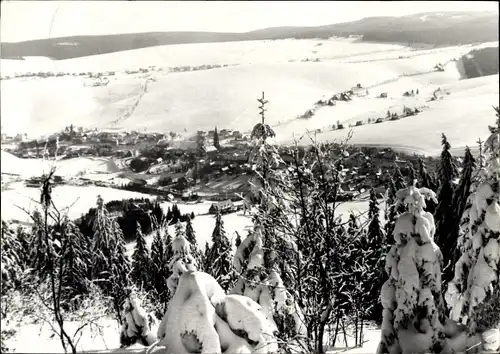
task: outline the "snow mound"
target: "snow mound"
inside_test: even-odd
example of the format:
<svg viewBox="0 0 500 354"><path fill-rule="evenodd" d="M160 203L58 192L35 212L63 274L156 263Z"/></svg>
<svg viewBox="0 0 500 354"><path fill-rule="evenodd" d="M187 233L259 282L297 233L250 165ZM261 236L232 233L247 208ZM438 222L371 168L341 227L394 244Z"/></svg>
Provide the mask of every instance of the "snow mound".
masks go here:
<svg viewBox="0 0 500 354"><path fill-rule="evenodd" d="M174 296L158 330L159 346L164 347L167 353L185 354L192 353L263 353L274 352L278 349L271 324L264 314L260 305L246 297L237 295L226 295L223 290L213 277L205 273L189 271L182 274Z"/></svg>

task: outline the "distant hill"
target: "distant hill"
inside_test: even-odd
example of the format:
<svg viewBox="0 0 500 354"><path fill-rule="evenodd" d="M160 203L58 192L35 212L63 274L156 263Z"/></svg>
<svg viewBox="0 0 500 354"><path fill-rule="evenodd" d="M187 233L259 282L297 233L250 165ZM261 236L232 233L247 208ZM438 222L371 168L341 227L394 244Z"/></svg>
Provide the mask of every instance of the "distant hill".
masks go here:
<svg viewBox="0 0 500 354"><path fill-rule="evenodd" d="M499 47L497 46L495 47L490 47L474 50L463 56L462 60L467 78L474 78L482 76L493 75L499 73Z"/></svg>
<svg viewBox="0 0 500 354"><path fill-rule="evenodd" d="M283 27L269 28L243 33L187 32L159 32L90 36L78 36L35 40L13 43L1 43L0 57L4 59L22 59L27 56L38 56L61 60L143 48L164 45L237 41L264 40L320 38L326 39L333 36L346 37L352 35L361 36L363 41L370 41L407 44L416 43L424 43L434 45L452 45L494 41L498 41L498 15L489 13L475 13L448 12L444 13L423 13L400 17L373 17L351 22L312 27Z"/></svg>

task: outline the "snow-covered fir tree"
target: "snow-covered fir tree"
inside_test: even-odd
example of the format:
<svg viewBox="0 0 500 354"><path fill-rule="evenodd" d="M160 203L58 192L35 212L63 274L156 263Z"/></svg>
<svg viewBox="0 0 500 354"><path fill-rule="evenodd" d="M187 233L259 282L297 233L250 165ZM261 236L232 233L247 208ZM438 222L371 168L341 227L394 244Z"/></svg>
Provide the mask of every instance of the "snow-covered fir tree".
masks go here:
<svg viewBox="0 0 500 354"><path fill-rule="evenodd" d="M385 219L385 223L384 228L388 244L393 244L394 242L393 232L396 219L398 214L396 210L396 192L397 192L393 178L389 175L389 181L387 185L385 197L384 196L385 202L385 214L384 212Z"/></svg>
<svg viewBox="0 0 500 354"><path fill-rule="evenodd" d="M22 266L19 259L19 255L24 251L21 247L21 244L14 233L9 224L8 225L3 219L1 222L1 236L0 240L1 252L1 283L2 287L1 288L2 294L8 290L14 288L18 285L18 279L21 272Z"/></svg>
<svg viewBox="0 0 500 354"><path fill-rule="evenodd" d="M150 287L151 273L151 259L149 251L139 222L137 222L136 229L136 242L133 255L132 256L133 263L132 264L132 273L131 275L134 282L141 288L145 289Z"/></svg>
<svg viewBox="0 0 500 354"><path fill-rule="evenodd" d="M291 295L285 287L279 273L276 263L270 271L265 269L265 261L264 256L262 226L256 224L254 229L238 247L233 262L236 271L239 275L238 281L230 293L247 296L260 305L266 316L271 322L273 329L292 338L298 335L305 335L305 330L304 323L301 312Z"/></svg>
<svg viewBox="0 0 500 354"><path fill-rule="evenodd" d="M400 167L396 164L394 166L394 171L393 178L395 186L396 191L398 191L407 187L407 185L401 171ZM409 185L413 185L413 180L412 183Z"/></svg>
<svg viewBox="0 0 500 354"><path fill-rule="evenodd" d="M451 208L452 212L450 212L450 222L451 228L440 232L448 234L444 238L448 240L453 246L447 251L448 255L444 258L445 266L448 262L448 266L443 269L443 281L446 285L454 276L454 267L460 256L460 254L457 242L460 234L460 227L462 216L466 208L471 189L473 174L475 167L475 160L469 148L466 146L463 162L463 166L460 175L460 181L455 191Z"/></svg>
<svg viewBox="0 0 500 354"><path fill-rule="evenodd" d="M32 247L30 253L31 262L31 266L42 278L46 275L48 271L47 267L48 263L48 258L49 246L45 239L45 232L43 228L44 223L42 219L42 215L37 209L33 214L33 225L31 231L31 239Z"/></svg>
<svg viewBox="0 0 500 354"><path fill-rule="evenodd" d="M410 162L407 163L408 174L407 181L408 181L408 185L413 185L414 182L417 178L416 172L412 163Z"/></svg>
<svg viewBox="0 0 500 354"><path fill-rule="evenodd" d="M197 264L201 267L202 259L202 255L198 246L198 245L195 232L190 218L187 218L185 227L185 231L186 237L189 242L191 245L191 250L192 254L195 258L197 260Z"/></svg>
<svg viewBox="0 0 500 354"><path fill-rule="evenodd" d="M206 271L213 276L225 291L229 290L234 280L234 273L232 265L231 245L224 229L224 226L221 214L219 212L216 216L215 225L212 235L212 245L210 248L206 261L207 268Z"/></svg>
<svg viewBox="0 0 500 354"><path fill-rule="evenodd" d="M262 97L256 100L260 103L259 107L260 111L259 113L261 116L261 122L255 125L252 130L251 137L253 139L264 139L264 140L268 137L273 137L276 135L273 129L269 125L265 123L265 112L268 110L264 107L269 101L265 100L264 92L262 92Z"/></svg>
<svg viewBox="0 0 500 354"><path fill-rule="evenodd" d="M170 276L167 280L167 285L172 295L175 293L180 276L187 271L193 271L197 270L197 265L195 260L191 253L191 246L186 237L181 223L179 221L176 225L176 235L172 243L173 256L168 265L171 272Z"/></svg>
<svg viewBox="0 0 500 354"><path fill-rule="evenodd" d="M150 317L141 305L136 293L132 292L125 300L122 309L122 316L123 322L120 335L120 343L122 348L130 346L136 343L139 343L145 346L151 346L156 340L156 335L152 332L151 323L148 317Z"/></svg>
<svg viewBox="0 0 500 354"><path fill-rule="evenodd" d="M129 274L131 271L131 265L128 257L126 254L125 242L123 233L116 220L110 217L102 199L99 195L93 223L92 254L91 278L96 279L100 279L105 280L98 284L106 296L111 296L116 317L121 322L121 307L131 285L131 281Z"/></svg>
<svg viewBox="0 0 500 354"><path fill-rule="evenodd" d="M65 220L63 224L62 242L64 246L61 256L65 265L65 268L62 277L63 286L67 289L64 294L67 299L71 301L78 298L78 296L88 293L88 267L90 263L90 255L86 246L85 237L71 220ZM74 302L75 307L79 305Z"/></svg>
<svg viewBox="0 0 500 354"><path fill-rule="evenodd" d="M447 304L451 310L450 317L454 320L458 321L467 326L469 337L468 346L475 347L478 352L496 352L500 350L500 204L500 123L497 119L497 127L490 127L491 135L485 143L485 167L480 169L480 177L474 192L469 198L469 204L463 215L462 233L459 239L459 246L462 254L455 266L455 277L448 287L446 295Z"/></svg>
<svg viewBox="0 0 500 354"><path fill-rule="evenodd" d="M155 303L155 314L159 319L164 315L169 298L169 292L166 281L170 275L167 265L169 260L166 259L166 247L161 230L156 230L151 247L151 274L150 274L152 282L151 286Z"/></svg>
<svg viewBox="0 0 500 354"><path fill-rule="evenodd" d="M381 299L383 307L382 339L377 353L437 353L443 347L442 338L442 312L443 304L441 292L441 269L442 253L433 241L435 230L433 215L424 211L425 205L425 199L435 199L435 193L427 189L412 186L397 192L397 202L406 204L408 211L398 217L394 229L394 235L395 243L387 254L386 263L386 271L390 278L382 286Z"/></svg>

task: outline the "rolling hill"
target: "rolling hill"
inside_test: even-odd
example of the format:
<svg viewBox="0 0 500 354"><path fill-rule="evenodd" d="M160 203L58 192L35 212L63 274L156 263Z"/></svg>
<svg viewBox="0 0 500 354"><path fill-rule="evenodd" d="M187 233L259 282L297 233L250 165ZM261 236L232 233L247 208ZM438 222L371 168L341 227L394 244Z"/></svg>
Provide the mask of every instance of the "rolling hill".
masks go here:
<svg viewBox="0 0 500 354"><path fill-rule="evenodd" d="M498 41L498 13L485 13L448 12L444 13L424 13L398 17L375 17L362 19L357 21L314 27L282 27L262 29L245 33L183 32L158 32L92 36L79 36L34 40L15 43L1 43L1 57L5 59L22 59L29 56L46 57L59 60L165 45L198 43L290 39L303 39L320 38L325 39L335 36L347 37L352 35L361 36L363 41L370 41L394 43L426 43L434 45L446 45L465 44L492 41Z"/></svg>
<svg viewBox="0 0 500 354"><path fill-rule="evenodd" d="M349 143L358 145L369 146L390 147L394 150L433 156L438 156L442 150L441 143L441 133L445 133L452 147L451 152L458 156L463 155L464 147L468 146L475 152L478 138L484 140L489 136L488 125L492 125L495 119L492 106L499 106L499 74L474 79L464 80L441 86L443 90L450 93L441 100L427 103L428 108L418 115L394 121L390 121L379 124L366 125L353 128L353 136ZM318 141L331 141L343 139L347 134L347 129L342 130L328 131L316 135ZM289 138L280 140L281 143L291 144L294 139ZM309 139L302 139L301 144L307 144Z"/></svg>
<svg viewBox="0 0 500 354"><path fill-rule="evenodd" d="M150 131L191 131L212 129L216 126L249 131L257 120L256 97L263 89L270 102L267 118L269 123L276 126L281 138L290 138L292 134L317 129L328 129L335 121L350 122L383 116L388 109L401 111L404 105L424 105L438 86L457 82L461 77L459 61L452 61L482 46L461 46L421 50L395 45L367 43L341 39L327 40L291 40L279 41L278 51L273 43L263 41L208 44L226 48L220 51L207 50L207 44L184 46L167 46L60 61L56 63L77 70L93 70L101 72L111 67L113 63L135 63L136 67L165 60L165 65L176 65L184 61L194 65L205 60L216 62L228 57L238 60L241 65L210 70L173 73L167 71L109 76L109 85L97 87L85 86L85 77L71 76L44 78L20 78L1 81L2 101L1 111L3 131L26 132L31 137L52 133L72 123L80 126L132 130L146 128ZM312 107L320 99L349 89L359 83L370 90L370 96L354 102L321 109L310 120L297 120L296 117ZM418 88L422 92L421 99L413 100L401 97L404 91ZM207 59L195 54L196 46L209 54ZM298 60L312 55L321 58L319 62ZM389 92L389 100L380 100L375 97L383 92ZM438 63L445 64L445 71L437 72L433 67ZM174 51L165 57L165 48L170 48Z"/></svg>

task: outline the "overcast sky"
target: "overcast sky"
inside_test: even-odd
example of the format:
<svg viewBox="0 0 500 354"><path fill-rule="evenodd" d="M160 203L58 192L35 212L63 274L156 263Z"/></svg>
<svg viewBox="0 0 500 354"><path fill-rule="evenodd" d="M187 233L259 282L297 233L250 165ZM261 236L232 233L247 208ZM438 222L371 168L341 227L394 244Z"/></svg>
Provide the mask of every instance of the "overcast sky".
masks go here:
<svg viewBox="0 0 500 354"><path fill-rule="evenodd" d="M262 28L280 26L315 26L350 21L373 16L400 16L414 13L432 11L490 11L498 13L498 1L492 1L426 1L355 2L299 1L250 1L246 2L216 1L204 2L184 1L7 1L2 1L1 6L2 17L0 22L1 30L0 35L1 41L10 42L54 37L159 31L199 31L244 32Z"/></svg>

